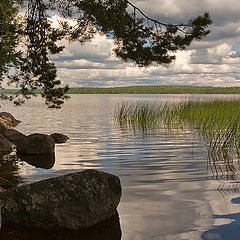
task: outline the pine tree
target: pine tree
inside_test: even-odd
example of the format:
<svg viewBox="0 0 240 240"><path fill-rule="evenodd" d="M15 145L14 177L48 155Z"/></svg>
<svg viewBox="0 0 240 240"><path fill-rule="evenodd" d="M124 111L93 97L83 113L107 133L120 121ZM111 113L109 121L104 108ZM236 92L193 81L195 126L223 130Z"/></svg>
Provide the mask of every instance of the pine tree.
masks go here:
<svg viewBox="0 0 240 240"><path fill-rule="evenodd" d="M141 67L146 67L152 64L161 65L167 65L175 59L174 53L178 50L183 50L192 43L193 40L200 40L209 34L210 32L207 28L212 22L210 15L206 13L191 20L185 24L166 24L153 19L146 15L138 8L130 2L126 0L33 0L27 1L13 0L1 0L0 7L1 14L0 19L1 32L0 39L1 43L0 48L0 76L2 81L7 78L9 83L15 86L20 90L8 98L18 104L22 103L33 95L40 89L40 93L49 107L60 107L67 97L68 85L63 88L59 87L61 83L57 78L55 65L49 59L49 54L55 54L61 52L65 47L56 45L60 40L65 39L72 41L77 41L82 44L92 39L96 33L104 34L113 39L115 44L114 53L116 57L121 59L126 62L132 62ZM59 28L53 28L49 19L49 12L53 12L61 16L66 20L59 23ZM75 26L71 26L67 20L68 18L74 19L76 23Z"/></svg>

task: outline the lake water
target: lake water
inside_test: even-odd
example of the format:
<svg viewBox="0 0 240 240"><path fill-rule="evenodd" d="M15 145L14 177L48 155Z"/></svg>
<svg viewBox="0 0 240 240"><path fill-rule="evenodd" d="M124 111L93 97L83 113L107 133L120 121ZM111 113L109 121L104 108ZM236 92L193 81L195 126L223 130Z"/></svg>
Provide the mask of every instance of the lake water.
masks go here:
<svg viewBox="0 0 240 240"><path fill-rule="evenodd" d="M161 102L172 101L183 101L190 98L205 98L210 96L174 95L72 95L70 100L59 110L47 109L39 99L35 99L28 102L22 107L15 107L3 101L1 111L8 111L23 122L16 129L26 134L59 132L67 135L71 138L66 144L56 144L56 160L54 166L50 169L37 168L22 161L16 162L16 166L11 173L16 177L21 177L23 181L28 183L76 171L93 168L115 174L120 177L123 189L123 194L118 209L123 240L196 240L200 239L223 240L235 240L240 238L240 196L239 192L240 182L236 179L226 179L222 173L216 176L216 172L206 164L208 159L206 145L202 139L195 133L188 129L180 131L170 131L159 129L146 135L139 132L134 133L124 128L120 128L113 118L116 105L127 100L139 100L152 101L156 100ZM8 173L2 171L1 175Z"/></svg>

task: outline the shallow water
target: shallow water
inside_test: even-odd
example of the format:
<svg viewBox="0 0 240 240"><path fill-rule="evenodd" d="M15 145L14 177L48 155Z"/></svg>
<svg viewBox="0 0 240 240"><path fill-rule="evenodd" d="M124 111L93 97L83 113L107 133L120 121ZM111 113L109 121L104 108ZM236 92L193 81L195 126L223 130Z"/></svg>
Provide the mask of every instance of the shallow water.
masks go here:
<svg viewBox="0 0 240 240"><path fill-rule="evenodd" d="M123 240L173 240L181 239L185 240L212 239L237 240L240 233L239 187L240 183L239 179L226 180L224 174L220 173L216 177L216 172L207 165L207 150L204 142L197 134L187 129L180 131L169 131L162 129L158 129L145 135L140 132L133 133L127 129L119 127L113 119L114 111L117 104L127 100L162 101L183 101L190 98L220 97L221 96L177 95L72 95L70 100L59 110L47 109L39 99L35 99L27 103L22 108L15 107L3 101L1 111L11 112L16 118L23 121L16 129L26 134L35 133L48 133L58 132L68 135L71 139L65 144L56 145L55 165L50 169L37 168L23 161L16 162L16 167L10 170L3 163L0 171L0 175L22 178L24 182L33 182L67 173L91 168L98 169L120 176L123 189L123 195L118 209Z"/></svg>

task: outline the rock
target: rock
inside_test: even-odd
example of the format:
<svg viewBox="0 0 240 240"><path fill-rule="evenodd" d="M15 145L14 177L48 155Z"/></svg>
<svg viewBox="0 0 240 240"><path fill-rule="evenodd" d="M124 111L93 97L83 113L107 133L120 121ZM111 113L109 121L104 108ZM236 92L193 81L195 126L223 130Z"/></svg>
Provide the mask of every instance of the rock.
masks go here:
<svg viewBox="0 0 240 240"><path fill-rule="evenodd" d="M22 133L14 129L6 129L3 133L4 136L15 145L17 146L19 142L21 142L23 137L25 137L27 136Z"/></svg>
<svg viewBox="0 0 240 240"><path fill-rule="evenodd" d="M53 139L54 139L55 143L65 143L69 138L69 137L63 134L58 133L54 133L50 135Z"/></svg>
<svg viewBox="0 0 240 240"><path fill-rule="evenodd" d="M55 155L54 153L51 153L47 154L37 154L33 155L25 154L17 154L17 155L21 160L26 162L31 165L37 167L37 168L50 169L54 166L55 162Z"/></svg>
<svg viewBox="0 0 240 240"><path fill-rule="evenodd" d="M0 193L4 192L5 191L7 190L1 187L0 188ZM1 226L1 217L0 219L0 228Z"/></svg>
<svg viewBox="0 0 240 240"><path fill-rule="evenodd" d="M21 122L21 121L14 118L13 115L7 112L0 112L0 115L1 121L5 122L9 127L13 127L17 125L17 124Z"/></svg>
<svg viewBox="0 0 240 240"><path fill-rule="evenodd" d="M5 138L1 133L0 136L0 156L3 156L8 154L12 152L14 148L13 142L12 144L7 138Z"/></svg>
<svg viewBox="0 0 240 240"><path fill-rule="evenodd" d="M6 189L10 188L14 186L14 184L7 180L1 177L0 178L0 188Z"/></svg>
<svg viewBox="0 0 240 240"><path fill-rule="evenodd" d="M2 122L0 117L0 133L3 133L7 128L8 130L8 128L7 124L3 121Z"/></svg>
<svg viewBox="0 0 240 240"><path fill-rule="evenodd" d="M55 144L53 138L48 135L35 133L22 138L21 142L18 143L17 147L17 151L18 153L27 154L47 154L52 153L54 152Z"/></svg>
<svg viewBox="0 0 240 240"><path fill-rule="evenodd" d="M84 170L86 171L73 173L58 177L44 180L27 185L18 186L0 194L0 204L2 212L2 220L3 224L14 224L41 229L60 229L62 228L75 230L93 226L111 217L115 212L121 197L121 187L119 178L117 176L96 170Z"/></svg>

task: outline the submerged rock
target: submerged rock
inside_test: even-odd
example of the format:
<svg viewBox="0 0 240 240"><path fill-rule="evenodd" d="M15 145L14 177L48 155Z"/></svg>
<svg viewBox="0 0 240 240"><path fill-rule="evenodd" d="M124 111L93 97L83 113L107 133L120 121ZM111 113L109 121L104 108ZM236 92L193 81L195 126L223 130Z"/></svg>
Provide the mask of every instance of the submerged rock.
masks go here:
<svg viewBox="0 0 240 240"><path fill-rule="evenodd" d="M58 133L54 133L50 135L53 139L54 139L55 143L65 143L69 138L69 137L63 134Z"/></svg>
<svg viewBox="0 0 240 240"><path fill-rule="evenodd" d="M53 138L48 135L35 133L27 136L21 139L21 140L17 145L17 151L18 153L27 154L47 154L52 153L54 152L55 144Z"/></svg>
<svg viewBox="0 0 240 240"><path fill-rule="evenodd" d="M14 224L41 229L55 229L63 228L75 230L93 226L111 217L115 212L121 197L121 187L119 178L117 176L94 170L86 170L82 172L73 173L58 177L45 180L27 185L18 186L0 194L0 204L2 212L2 220L4 224Z"/></svg>
<svg viewBox="0 0 240 240"><path fill-rule="evenodd" d="M22 138L26 137L26 135L14 129L6 129L3 133L4 136L15 145L17 146L19 142L20 143L22 140Z"/></svg>

